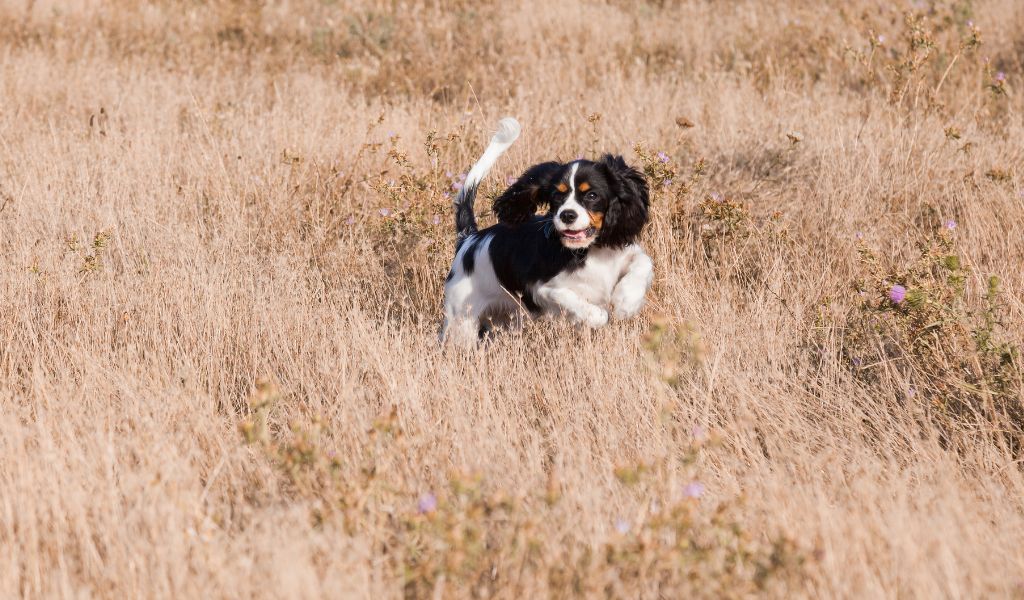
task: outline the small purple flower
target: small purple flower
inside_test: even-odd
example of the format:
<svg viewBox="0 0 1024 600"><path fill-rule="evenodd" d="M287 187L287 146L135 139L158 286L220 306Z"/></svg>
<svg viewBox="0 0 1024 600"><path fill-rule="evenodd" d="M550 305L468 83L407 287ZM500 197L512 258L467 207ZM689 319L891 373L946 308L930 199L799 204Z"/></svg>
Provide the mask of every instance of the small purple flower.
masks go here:
<svg viewBox="0 0 1024 600"><path fill-rule="evenodd" d="M387 134L388 138L392 138L396 137L397 133L393 131L389 131Z"/></svg>
<svg viewBox="0 0 1024 600"><path fill-rule="evenodd" d="M907 398L913 398L916 394L916 388L913 386L911 386L907 389L906 394Z"/></svg>
<svg viewBox="0 0 1024 600"><path fill-rule="evenodd" d="M879 35L877 38L877 42L879 45L883 45L885 41L885 36L883 35Z"/></svg>
<svg viewBox="0 0 1024 600"><path fill-rule="evenodd" d="M718 192L711 192L710 195L711 199L715 201L716 202L721 203L725 200L722 194Z"/></svg>
<svg viewBox="0 0 1024 600"><path fill-rule="evenodd" d="M684 486L682 491L683 497L696 499L701 497L705 491L705 485L697 481L693 481Z"/></svg>
<svg viewBox="0 0 1024 600"><path fill-rule="evenodd" d="M902 303L905 299L907 290L904 286L897 284L892 286L892 287L888 294L889 299L895 304L898 305Z"/></svg>
<svg viewBox="0 0 1024 600"><path fill-rule="evenodd" d="M967 23L968 26L973 28L974 27L974 23L973 20L968 20Z"/></svg>
<svg viewBox="0 0 1024 600"><path fill-rule="evenodd" d="M451 197L451 193L447 191L445 193L444 191L442 195L445 199L449 199Z"/></svg>
<svg viewBox="0 0 1024 600"><path fill-rule="evenodd" d="M584 155L581 153L582 154L578 154L575 160L582 160L584 159Z"/></svg>
<svg viewBox="0 0 1024 600"><path fill-rule="evenodd" d="M445 174L446 177L451 178L452 178L453 174L451 171L446 171Z"/></svg>
<svg viewBox="0 0 1024 600"><path fill-rule="evenodd" d="M1002 83L1006 81L1006 76L1005 72L1001 71L1000 71L996 73L994 78L996 82Z"/></svg>
<svg viewBox="0 0 1024 600"><path fill-rule="evenodd" d="M457 191L462 189L463 185L463 183L459 181L457 181L452 184L452 189Z"/></svg>
<svg viewBox="0 0 1024 600"><path fill-rule="evenodd" d="M663 187L667 188L671 186L673 182L674 181L670 178L668 179L666 179L663 183Z"/></svg>
<svg viewBox="0 0 1024 600"><path fill-rule="evenodd" d="M691 434L695 441L700 442L704 442L707 438L707 432L705 428L699 425L694 425L691 430Z"/></svg>
<svg viewBox="0 0 1024 600"><path fill-rule="evenodd" d="M615 528L617 532L624 535L629 532L630 528L630 523L626 520L621 518L617 518L615 522Z"/></svg>
<svg viewBox="0 0 1024 600"><path fill-rule="evenodd" d="M440 216L435 214L432 218L431 220L432 224L437 225L439 224L441 220Z"/></svg>
<svg viewBox="0 0 1024 600"><path fill-rule="evenodd" d="M378 211L381 217L387 217L391 214L391 210L387 208L382 208Z"/></svg>
<svg viewBox="0 0 1024 600"><path fill-rule="evenodd" d="M660 163L668 163L670 159L668 155L664 152L660 150L657 154L657 157Z"/></svg>
<svg viewBox="0 0 1024 600"><path fill-rule="evenodd" d="M420 514L425 514L430 513L436 510L438 504L436 496L432 492L427 492L419 497L417 504L417 509Z"/></svg>
<svg viewBox="0 0 1024 600"><path fill-rule="evenodd" d="M506 184L510 186L514 184L517 180L517 178L512 176L508 176L506 180Z"/></svg>
<svg viewBox="0 0 1024 600"><path fill-rule="evenodd" d="M861 367L863 363L862 359L858 357L854 357L851 361L852 365L856 368L860 368Z"/></svg>
<svg viewBox="0 0 1024 600"><path fill-rule="evenodd" d="M458 180L461 181L465 181L467 177L468 173L460 173L458 177Z"/></svg>
<svg viewBox="0 0 1024 600"><path fill-rule="evenodd" d="M948 230L952 230L956 229L957 225L957 222L953 219L949 219L944 222L944 227Z"/></svg>
<svg viewBox="0 0 1024 600"><path fill-rule="evenodd" d="M354 216L349 216L346 220L346 224L351 225L355 224L356 221Z"/></svg>
<svg viewBox="0 0 1024 600"><path fill-rule="evenodd" d="M864 239L864 233L860 231L856 231L854 235L856 240L860 241Z"/></svg>

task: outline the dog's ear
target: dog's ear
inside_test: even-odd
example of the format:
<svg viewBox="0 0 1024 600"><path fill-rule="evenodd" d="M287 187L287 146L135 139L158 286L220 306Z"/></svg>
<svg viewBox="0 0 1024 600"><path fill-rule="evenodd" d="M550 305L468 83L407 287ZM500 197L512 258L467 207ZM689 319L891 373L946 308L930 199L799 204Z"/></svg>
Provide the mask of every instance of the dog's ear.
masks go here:
<svg viewBox="0 0 1024 600"><path fill-rule="evenodd" d="M566 165L556 162L546 162L531 167L514 183L493 202L492 210L500 223L517 224L525 222L533 216L541 205L549 203L553 189Z"/></svg>
<svg viewBox="0 0 1024 600"><path fill-rule="evenodd" d="M648 219L649 196L648 185L642 173L626 164L622 157L605 154L596 165L603 171L611 185L613 196L609 201L609 206L604 218L600 241L604 246L621 246L631 243L640 233Z"/></svg>

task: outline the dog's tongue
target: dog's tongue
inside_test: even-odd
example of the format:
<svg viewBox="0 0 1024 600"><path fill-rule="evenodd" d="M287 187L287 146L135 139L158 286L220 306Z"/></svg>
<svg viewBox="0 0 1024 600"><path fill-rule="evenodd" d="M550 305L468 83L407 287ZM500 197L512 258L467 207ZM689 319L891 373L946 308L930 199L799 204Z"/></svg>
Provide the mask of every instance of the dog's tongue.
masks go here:
<svg viewBox="0 0 1024 600"><path fill-rule="evenodd" d="M587 230L583 230L575 231L567 230L562 232L564 236L573 239L581 239L585 238L587 234Z"/></svg>

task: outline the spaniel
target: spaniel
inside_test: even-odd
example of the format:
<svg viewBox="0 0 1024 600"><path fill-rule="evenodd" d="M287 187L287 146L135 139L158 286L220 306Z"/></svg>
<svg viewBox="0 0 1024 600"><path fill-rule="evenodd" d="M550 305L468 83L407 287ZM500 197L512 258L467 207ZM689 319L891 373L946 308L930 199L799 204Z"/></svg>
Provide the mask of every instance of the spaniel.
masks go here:
<svg viewBox="0 0 1024 600"><path fill-rule="evenodd" d="M495 324L511 324L525 316L562 316L595 329L603 326L612 318L629 319L641 309L653 278L653 262L636 241L648 219L649 193L643 174L626 164L621 156L605 155L596 161L546 162L531 167L493 202L493 211L499 223L479 231L474 214L474 202L479 183L520 134L520 124L513 118L505 118L480 159L471 169L454 202L457 250L444 289L444 319L440 338L471 346Z"/></svg>

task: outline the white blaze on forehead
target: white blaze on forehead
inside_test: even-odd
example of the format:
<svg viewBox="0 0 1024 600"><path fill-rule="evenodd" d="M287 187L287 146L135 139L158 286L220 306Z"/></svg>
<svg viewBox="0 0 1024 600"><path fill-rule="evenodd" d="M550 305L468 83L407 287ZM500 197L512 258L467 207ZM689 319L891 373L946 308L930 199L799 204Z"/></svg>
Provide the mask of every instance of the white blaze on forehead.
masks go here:
<svg viewBox="0 0 1024 600"><path fill-rule="evenodd" d="M570 191L570 200L572 200L574 195L575 189L575 177L579 166L579 162L573 162L572 168L569 179Z"/></svg>

